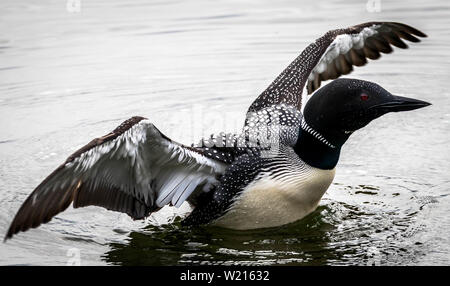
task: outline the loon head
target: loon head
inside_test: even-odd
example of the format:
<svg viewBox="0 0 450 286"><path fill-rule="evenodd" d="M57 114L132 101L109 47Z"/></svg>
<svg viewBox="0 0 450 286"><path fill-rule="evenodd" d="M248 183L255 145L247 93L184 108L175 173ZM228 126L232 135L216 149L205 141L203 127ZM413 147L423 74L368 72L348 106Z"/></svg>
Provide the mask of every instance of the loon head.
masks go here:
<svg viewBox="0 0 450 286"><path fill-rule="evenodd" d="M303 160L312 166L323 169L333 169L337 164L342 146L353 132L365 126L373 120L387 113L412 110L430 105L430 103L410 98L393 95L377 84L367 81L352 79L337 79L317 91L307 103L304 109L304 118L298 139L294 149Z"/></svg>
<svg viewBox="0 0 450 286"><path fill-rule="evenodd" d="M354 79L337 79L317 91L306 104L304 111L305 124L314 130L334 146L342 146L351 134L355 131L365 126L373 120L389 112L409 111L430 105L430 103L415 99L393 95L376 83Z"/></svg>

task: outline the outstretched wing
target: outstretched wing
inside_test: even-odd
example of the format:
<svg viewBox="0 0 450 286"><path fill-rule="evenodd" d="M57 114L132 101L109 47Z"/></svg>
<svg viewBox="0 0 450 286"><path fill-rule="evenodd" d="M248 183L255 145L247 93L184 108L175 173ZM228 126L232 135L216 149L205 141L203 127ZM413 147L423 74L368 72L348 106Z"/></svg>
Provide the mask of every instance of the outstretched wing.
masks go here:
<svg viewBox="0 0 450 286"><path fill-rule="evenodd" d="M216 175L223 173L227 164L205 156L195 148L187 147L172 141L161 133L151 122L142 117L133 117L105 136L95 139L70 156L66 161L53 172L30 194L17 213L6 235L5 239L11 238L17 232L36 227L51 220L53 216L65 210L72 202L75 208L91 205L103 207L107 209L126 213L134 219L141 219L169 203L179 207L193 192L202 190L208 191L210 186L216 182Z"/></svg>
<svg viewBox="0 0 450 286"><path fill-rule="evenodd" d="M275 80L251 105L248 112L254 112L271 105L284 104L295 106L300 111L302 100L302 91L307 81L308 95L321 86L321 82L330 79L334 79L351 72L354 66L361 66L367 63L367 59L378 59L381 53L389 53L393 51L391 45L404 49L408 47L402 40L403 39L413 42L420 42L417 37L426 37L426 35L418 30L405 24L392 22L369 22L343 29L332 30L328 32L306 48Z"/></svg>

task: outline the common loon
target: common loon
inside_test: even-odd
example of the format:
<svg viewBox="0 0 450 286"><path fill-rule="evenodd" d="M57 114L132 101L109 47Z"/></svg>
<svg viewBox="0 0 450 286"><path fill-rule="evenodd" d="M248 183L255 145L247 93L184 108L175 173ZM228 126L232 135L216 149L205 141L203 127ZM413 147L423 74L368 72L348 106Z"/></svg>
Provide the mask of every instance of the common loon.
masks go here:
<svg viewBox="0 0 450 286"><path fill-rule="evenodd" d="M9 228L5 240L20 232L47 222L71 205L75 208L93 205L125 213L134 219L143 219L168 204L177 207L187 201L193 206L193 210L182 222L183 226L210 224L233 229L251 229L278 226L299 220L314 210L333 179L342 146L353 132L386 113L411 110L427 106L427 102L393 95L375 83L354 79L336 79L350 72L353 67L367 64L367 59L378 59L381 53L390 53L393 47L408 48L402 39L414 42L427 35L405 24L392 22L369 22L347 28L329 31L306 48L249 107L241 135L221 133L203 141L198 145L186 146L173 141L163 134L145 117L131 117L107 135L95 139L77 151L38 185L21 206ZM302 91L306 84L308 95L314 92L302 111ZM321 81L335 80L320 89Z"/></svg>

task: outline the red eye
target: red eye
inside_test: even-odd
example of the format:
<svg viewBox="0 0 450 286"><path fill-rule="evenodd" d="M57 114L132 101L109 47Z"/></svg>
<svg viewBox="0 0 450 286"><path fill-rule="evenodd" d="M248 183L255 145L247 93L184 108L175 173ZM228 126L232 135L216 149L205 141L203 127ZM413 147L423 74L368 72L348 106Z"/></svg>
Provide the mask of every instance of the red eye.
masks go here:
<svg viewBox="0 0 450 286"><path fill-rule="evenodd" d="M369 96L367 94L363 93L360 95L361 100L365 101L369 99Z"/></svg>

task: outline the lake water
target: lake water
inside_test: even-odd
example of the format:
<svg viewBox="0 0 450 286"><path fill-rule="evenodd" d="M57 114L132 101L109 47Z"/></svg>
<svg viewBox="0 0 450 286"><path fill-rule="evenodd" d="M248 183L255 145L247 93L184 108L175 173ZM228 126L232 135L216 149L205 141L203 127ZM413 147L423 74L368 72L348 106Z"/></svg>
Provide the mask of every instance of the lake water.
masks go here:
<svg viewBox="0 0 450 286"><path fill-rule="evenodd" d="M354 71L350 76L376 82L393 93L430 101L432 106L412 112L386 115L353 135L343 148L335 179L315 212L303 220L286 226L252 231L234 231L211 228L181 229L177 216L190 211L186 205L179 210L166 208L144 221L134 222L125 215L94 207L67 210L47 224L19 235L0 246L0 265L64 265L79 262L83 265L181 265L204 264L249 265L450 265L450 152L450 100L449 83L450 5L448 1L377 1L367 7L366 1L290 1L223 0L213 1L94 1L90 0L34 1L1 0L0 9L0 235L4 235L14 215L29 193L72 152L92 139L105 134L134 114L150 118L159 129L174 140L185 143L198 142L199 138L214 132L239 130L249 105L305 46L329 30L374 20L385 20L403 22L423 30L429 37L405 50L398 50Z"/></svg>

